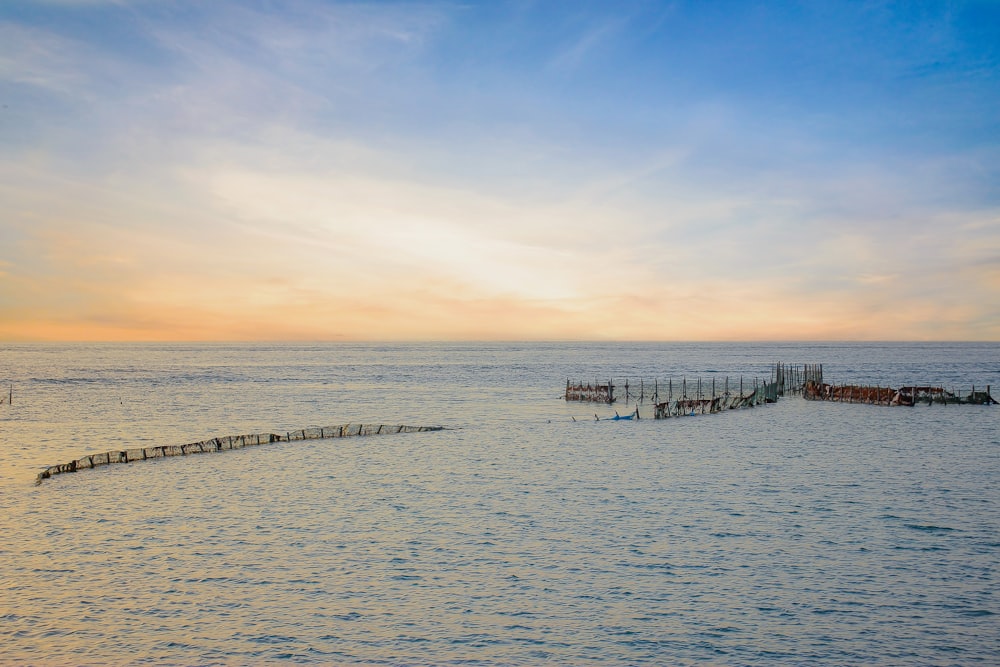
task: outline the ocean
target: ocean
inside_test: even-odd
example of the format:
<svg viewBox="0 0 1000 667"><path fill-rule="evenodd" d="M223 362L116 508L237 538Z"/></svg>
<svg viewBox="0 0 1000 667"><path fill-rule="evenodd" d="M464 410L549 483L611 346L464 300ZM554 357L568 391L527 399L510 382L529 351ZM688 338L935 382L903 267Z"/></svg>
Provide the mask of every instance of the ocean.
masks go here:
<svg viewBox="0 0 1000 667"><path fill-rule="evenodd" d="M8 344L0 348L0 659L3 665L233 665L286 663L406 665L909 665L1000 665L1000 406L921 405L912 408L814 402L791 396L757 408L657 421L645 399L637 422L607 419L634 406L565 402L566 380L663 383L767 380L772 362L823 363L827 382L985 388L1000 396L1000 343L442 343L438 344ZM229 434L272 433L351 422L443 426L443 431L278 443L231 451L107 466L33 482L45 466L108 450L181 444Z"/></svg>

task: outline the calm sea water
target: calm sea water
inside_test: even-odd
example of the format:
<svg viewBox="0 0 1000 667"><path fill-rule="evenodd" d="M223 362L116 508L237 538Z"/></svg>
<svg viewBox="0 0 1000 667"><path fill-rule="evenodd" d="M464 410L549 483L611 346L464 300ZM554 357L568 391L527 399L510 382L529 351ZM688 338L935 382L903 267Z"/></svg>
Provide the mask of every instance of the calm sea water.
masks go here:
<svg viewBox="0 0 1000 667"><path fill-rule="evenodd" d="M336 664L788 664L999 664L1000 630L1000 407L948 406L901 408L815 403L793 398L750 410L663 421L593 421L615 409L562 401L565 379L765 378L772 361L824 363L828 380L889 385L921 383L1000 388L1000 344L540 344L251 346L247 345L19 345L0 348L0 383L13 387L13 403L0 405L0 648L2 664L127 664L228 665L288 662ZM31 484L41 467L109 449L187 443L218 435L281 431L349 422L447 426L447 431L292 443L107 467Z"/></svg>

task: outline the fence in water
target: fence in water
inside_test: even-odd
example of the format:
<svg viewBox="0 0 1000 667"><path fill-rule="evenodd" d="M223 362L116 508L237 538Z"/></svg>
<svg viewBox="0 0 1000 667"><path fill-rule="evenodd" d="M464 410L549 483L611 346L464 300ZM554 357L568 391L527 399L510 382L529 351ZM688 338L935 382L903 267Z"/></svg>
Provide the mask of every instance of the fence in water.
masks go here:
<svg viewBox="0 0 1000 667"><path fill-rule="evenodd" d="M780 396L793 395L802 395L808 383L823 383L823 364L813 364L791 365L779 362L772 365L771 382L777 383Z"/></svg>
<svg viewBox="0 0 1000 667"><path fill-rule="evenodd" d="M683 393L675 399L669 393L666 401L654 403L654 419L660 419L701 414L712 414L734 409L751 408L761 404L777 402L779 395L778 386L775 382L759 384L755 382L754 386L745 391L741 388L736 392L730 392L727 388L717 395L714 385L709 396L701 396L700 392L694 397L686 397Z"/></svg>
<svg viewBox="0 0 1000 667"><path fill-rule="evenodd" d="M661 380L623 379L616 384L614 380L586 382L566 380L564 400L605 403L613 403L621 399L626 403L644 404L647 400L657 404L666 392L667 400L673 400L675 394L682 398L712 399L725 396L748 396L747 391L752 386L756 392L763 386L775 385L770 390L772 400L779 396L801 394L809 381L821 383L823 379L823 366L819 364L790 365L783 363L776 363L770 367L767 381L759 377L750 380L741 375L736 378L728 376L721 377L715 376L710 379L682 377L679 381L674 379Z"/></svg>
<svg viewBox="0 0 1000 667"><path fill-rule="evenodd" d="M225 436L183 445L171 445L110 451L96 454L90 454L66 463L49 466L37 475L35 484L39 485L44 480L58 474L67 473L113 464L125 463L176 456L182 456L238 449L265 444L307 440L444 430L442 426L420 426L365 424L345 424L335 426L306 428L281 434L267 433Z"/></svg>
<svg viewBox="0 0 1000 667"><path fill-rule="evenodd" d="M597 382L585 384L581 382L573 384L567 379L565 394L565 400L570 401L598 402L611 404L615 401L614 392L614 386L611 380L604 384Z"/></svg>
<svg viewBox="0 0 1000 667"><path fill-rule="evenodd" d="M777 401L782 392L774 372L769 383L755 377L752 381L741 376L737 378L688 378L646 381L642 379L636 381L624 380L617 384L612 380L583 383L567 381L564 397L566 401L596 402L610 404L621 399L626 405L635 404L636 408L647 403L653 404L653 417L658 419L695 414L710 414L732 409L746 408Z"/></svg>
<svg viewBox="0 0 1000 667"><path fill-rule="evenodd" d="M889 406L914 406L920 404L944 404L994 405L998 403L991 395L991 388L988 384L985 390L978 390L973 386L969 391L932 386L908 386L897 388L862 385L832 385L819 382L808 382L803 391L804 398L811 400L867 404Z"/></svg>
<svg viewBox="0 0 1000 667"><path fill-rule="evenodd" d="M660 381L643 379L586 383L566 381L566 401L587 401L611 404L620 399L627 405L634 404L637 409L648 401L653 405L653 417L658 419L697 414L709 414L775 402L782 396L799 395L806 399L863 404L912 406L920 404L976 404L985 405L998 404L991 394L991 388L962 390L926 385L895 388L878 385L832 385L824 382L824 369L822 364L793 365L780 362L772 364L767 381L755 377L751 383L740 376L738 381L728 377L714 377L708 380L702 378Z"/></svg>
<svg viewBox="0 0 1000 667"><path fill-rule="evenodd" d="M780 395L800 395L809 400L814 400L892 406L913 406L919 404L944 404L990 405L998 403L991 395L991 386L977 390L974 385L969 390L927 385L918 386L914 385L895 388L879 385L832 385L824 382L822 365L791 366L778 362L772 369L772 381L778 384Z"/></svg>

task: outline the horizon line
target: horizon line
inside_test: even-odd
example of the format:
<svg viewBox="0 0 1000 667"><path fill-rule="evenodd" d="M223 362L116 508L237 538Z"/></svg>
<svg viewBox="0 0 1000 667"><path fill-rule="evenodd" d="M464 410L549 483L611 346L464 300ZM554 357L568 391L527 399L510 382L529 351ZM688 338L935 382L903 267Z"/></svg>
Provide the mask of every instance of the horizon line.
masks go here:
<svg viewBox="0 0 1000 667"><path fill-rule="evenodd" d="M1000 340L972 339L815 339L587 339L442 339L252 339L206 340L202 339L176 340L165 339L159 340L109 339L94 340L76 339L58 340L46 339L0 340L0 345L112 345L123 344L152 345L350 345L362 344L383 345L490 344L710 344L908 344L924 343L929 344L1000 344Z"/></svg>

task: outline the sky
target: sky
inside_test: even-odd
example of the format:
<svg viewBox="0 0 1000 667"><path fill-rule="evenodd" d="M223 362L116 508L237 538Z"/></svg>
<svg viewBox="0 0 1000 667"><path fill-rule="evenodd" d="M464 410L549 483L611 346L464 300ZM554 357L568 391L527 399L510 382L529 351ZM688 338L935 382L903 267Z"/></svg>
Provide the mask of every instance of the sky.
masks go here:
<svg viewBox="0 0 1000 667"><path fill-rule="evenodd" d="M0 6L0 341L777 340L1000 340L1000 2L706 2L600 1L424 2L72 0L4 1Z"/></svg>

